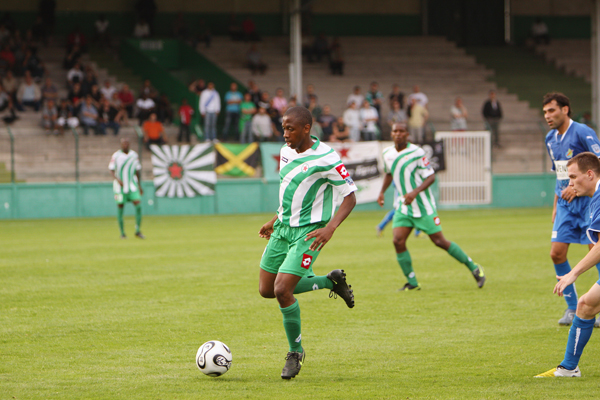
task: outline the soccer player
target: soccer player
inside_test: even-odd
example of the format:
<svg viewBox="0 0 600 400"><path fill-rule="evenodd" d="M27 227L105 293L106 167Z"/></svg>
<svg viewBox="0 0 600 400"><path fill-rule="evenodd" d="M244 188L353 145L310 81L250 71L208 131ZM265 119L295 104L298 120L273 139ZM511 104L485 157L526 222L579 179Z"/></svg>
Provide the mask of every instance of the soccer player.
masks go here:
<svg viewBox="0 0 600 400"><path fill-rule="evenodd" d="M344 270L335 269L326 276L314 276L312 266L323 247L331 238L335 230L348 216L356 204L355 192L356 187L336 152L310 134L312 119L311 113L304 107L296 106L288 109L282 118L284 145L280 153L280 185L279 198L280 204L277 214L259 230L259 236L269 240L260 263L259 293L265 298L276 298L283 316L283 324L289 345L286 362L281 375L282 379L291 379L298 374L305 358L305 352L302 345L300 310L298 302L294 295L318 289L331 289L330 296L343 298L349 308L354 307L354 296L351 287L347 285ZM335 215L334 192L344 199Z"/></svg>
<svg viewBox="0 0 600 400"><path fill-rule="evenodd" d="M577 197L569 183L567 172L567 162L580 153L588 151L600 156L600 142L594 131L585 125L574 121L570 118L571 110L569 98L561 93L547 93L543 99L543 110L546 121L551 129L545 139L547 150L553 162L552 170L556 171L557 176L552 217L553 226L551 238L551 248L550 255L554 264L556 275L561 276L568 274L571 270L567 255L569 244L574 243L592 246L585 233L590 219L588 211L590 201L588 197ZM563 317L558 320L558 324L567 326L572 323L577 307L577 294L576 289L574 285L565 288L564 297L567 304Z"/></svg>
<svg viewBox="0 0 600 400"><path fill-rule="evenodd" d="M590 212L590 223L586 233L593 245L589 253L568 273L562 276L557 276L558 282L554 288L554 293L563 296L581 274L590 269L596 264L600 263L600 246L598 242L600 230L600 179L600 161L595 153L587 152L582 152L568 161L566 165L570 190L578 197L591 197ZM535 377L581 377L581 372L578 366L583 350L590 338L594 327L596 314L600 311L600 280L598 280L587 293L582 296L579 300L574 318L569 333L564 359L558 366Z"/></svg>
<svg viewBox="0 0 600 400"><path fill-rule="evenodd" d="M448 241L443 235L440 220L437 214L435 202L429 187L435 181L435 173L429 164L424 151L420 147L408 142L409 133L404 122L393 123L392 130L393 146L384 149L383 154L384 168L386 175L378 199L379 206L384 206L385 192L393 181L401 197L398 203L393 222L393 242L396 252L396 258L404 274L408 281L401 290L420 290L420 286L416 278L412 265L412 259L406 247L406 241L413 228L419 229L429 236L435 245L445 250L454 258L468 267L475 279L479 288L482 288L486 280L482 267L471 260L456 243Z"/></svg>
<svg viewBox="0 0 600 400"><path fill-rule="evenodd" d="M134 204L136 217L135 236L141 239L146 239L140 230L142 214L141 205L141 195L143 195L143 190L140 184L141 180L141 166L138 155L134 150L130 150L130 144L128 138L121 138L121 149L115 152L112 157L108 167L114 179L113 185L114 197L117 204L117 216L122 239L126 239L123 217L124 211L124 204L130 201Z"/></svg>

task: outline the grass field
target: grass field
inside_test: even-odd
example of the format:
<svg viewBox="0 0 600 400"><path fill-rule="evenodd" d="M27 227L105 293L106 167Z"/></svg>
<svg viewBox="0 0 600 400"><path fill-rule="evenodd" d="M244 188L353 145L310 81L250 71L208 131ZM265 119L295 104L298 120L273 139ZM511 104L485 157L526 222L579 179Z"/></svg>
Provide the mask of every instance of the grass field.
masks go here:
<svg viewBox="0 0 600 400"><path fill-rule="evenodd" d="M328 289L300 295L306 363L298 377L290 382L279 378L288 347L276 301L263 299L258 295L258 264L266 242L257 236L258 229L271 215L168 217L147 217L143 222L146 241L133 238L133 219L125 220L130 239L120 241L115 218L26 221L2 221L0 235L0 399L441 399L597 399L600 374L600 332L593 334L581 361L582 379L535 379L531 377L557 365L563 358L568 329L556 325L565 308L564 301L553 295L554 273L549 257L550 209L447 211L440 213L445 234L485 268L489 281L480 291L466 268L424 239L410 238L408 244L423 291L396 292L405 282L394 256L389 229L381 239L374 236L374 226L385 212L354 213L338 230L313 267L319 275L338 267L346 270L356 296L356 308L349 310L341 299L328 299ZM212 338L224 341L233 351L232 369L220 378L208 378L198 371L194 358L199 345ZM581 295L599 278L594 269L577 281ZM572 264L585 254L584 246L574 246L571 253Z"/></svg>

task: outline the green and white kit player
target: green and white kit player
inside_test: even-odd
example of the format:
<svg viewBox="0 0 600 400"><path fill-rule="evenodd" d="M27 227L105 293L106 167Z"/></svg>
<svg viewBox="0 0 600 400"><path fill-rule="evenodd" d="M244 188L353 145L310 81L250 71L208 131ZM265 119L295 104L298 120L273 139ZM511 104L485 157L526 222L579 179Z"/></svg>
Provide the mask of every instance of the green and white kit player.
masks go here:
<svg viewBox="0 0 600 400"><path fill-rule="evenodd" d="M386 173L378 201L380 206L384 206L384 193L393 181L400 195L393 221L393 243L395 248L397 260L404 274L408 281L401 290L420 290L420 286L416 278L412 265L412 259L406 247L406 241L413 228L419 229L428 235L435 245L445 250L458 261L468 267L475 279L479 288L483 287L486 279L482 267L471 260L456 243L448 241L443 235L440 220L437 214L435 201L429 188L435 179L435 172L430 166L424 151L420 147L408 142L409 134L405 123L394 123L392 127L392 138L395 145L384 149L383 154L384 167Z"/></svg>
<svg viewBox="0 0 600 400"><path fill-rule="evenodd" d="M136 221L135 232L135 236L144 240L145 237L140 230L142 214L141 205L141 195L143 195L143 190L140 184L141 180L140 172L141 168L138 155L135 151L129 149L130 145L128 138L121 138L121 149L115 152L112 157L108 167L114 179L113 185L114 197L118 207L117 211L118 221L122 239L126 239L123 217L125 203L131 201L135 207L135 215Z"/></svg>
<svg viewBox="0 0 600 400"><path fill-rule="evenodd" d="M311 113L305 107L293 107L287 110L282 120L285 143L280 154L280 189L279 194L280 206L276 215L260 229L259 236L269 240L260 263L259 293L265 298L276 298L283 316L283 323L290 349L281 375L282 379L291 379L299 373L306 354L302 346L300 308L294 295L320 289L331 289L330 296L343 298L349 308L354 307L354 297L351 287L347 285L344 270L337 269L324 276L314 276L312 266L324 245L330 240L335 230L348 216L356 204L355 192L356 187L337 153L310 134L312 119ZM344 199L335 215L335 193Z"/></svg>

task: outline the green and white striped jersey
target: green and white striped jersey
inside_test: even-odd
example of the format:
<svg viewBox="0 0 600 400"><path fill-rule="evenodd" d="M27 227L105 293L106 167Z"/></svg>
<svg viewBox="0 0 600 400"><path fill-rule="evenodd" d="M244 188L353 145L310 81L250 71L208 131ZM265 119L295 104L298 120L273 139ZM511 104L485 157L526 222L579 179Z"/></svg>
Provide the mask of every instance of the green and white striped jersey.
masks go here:
<svg viewBox="0 0 600 400"><path fill-rule="evenodd" d="M328 222L334 214L336 205L334 191L341 197L345 197L358 189L347 171L338 154L328 146L320 142L318 138L311 136L315 143L311 148L300 154L286 145L280 151L280 189L279 194L280 206L278 210L278 217L281 222L292 227L298 227L321 222Z"/></svg>
<svg viewBox="0 0 600 400"><path fill-rule="evenodd" d="M429 188L419 193L413 202L408 206L404 204L404 195L411 192L416 188L421 185L426 178L434 174L434 170L429 166L429 162L423 149L409 142L407 147L398 153L394 146L386 148L383 152L384 171L392 175L393 181L400 196L396 209L403 214L416 218L433 214L436 210L435 200Z"/></svg>
<svg viewBox="0 0 600 400"><path fill-rule="evenodd" d="M115 171L115 175L124 183L122 188L116 180L113 181L113 189L115 194L125 194L139 191L139 183L136 175L136 171L141 170L141 166L138 155L135 151L131 150L127 153L125 153L120 149L113 154L108 167L110 171Z"/></svg>

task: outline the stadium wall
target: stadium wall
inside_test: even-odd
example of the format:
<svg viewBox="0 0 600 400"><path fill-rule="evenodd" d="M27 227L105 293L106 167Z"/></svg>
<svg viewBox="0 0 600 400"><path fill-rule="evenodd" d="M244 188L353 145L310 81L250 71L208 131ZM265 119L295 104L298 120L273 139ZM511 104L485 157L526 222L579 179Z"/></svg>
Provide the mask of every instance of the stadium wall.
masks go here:
<svg viewBox="0 0 600 400"><path fill-rule="evenodd" d="M113 201L112 185L109 181L100 183L0 184L0 219L31 219L114 216L116 207ZM158 198L154 196L153 182L142 182L145 193L142 203L144 215L195 215L220 214L275 213L278 206L278 182L267 182L261 179L228 179L217 182L214 196L187 198ZM499 208L552 206L555 176L550 174L530 175L493 175L493 203L487 207ZM376 203L358 204L355 210L382 210ZM386 204L392 204L393 200L392 190L387 190ZM133 215L134 207L126 206L126 214Z"/></svg>

